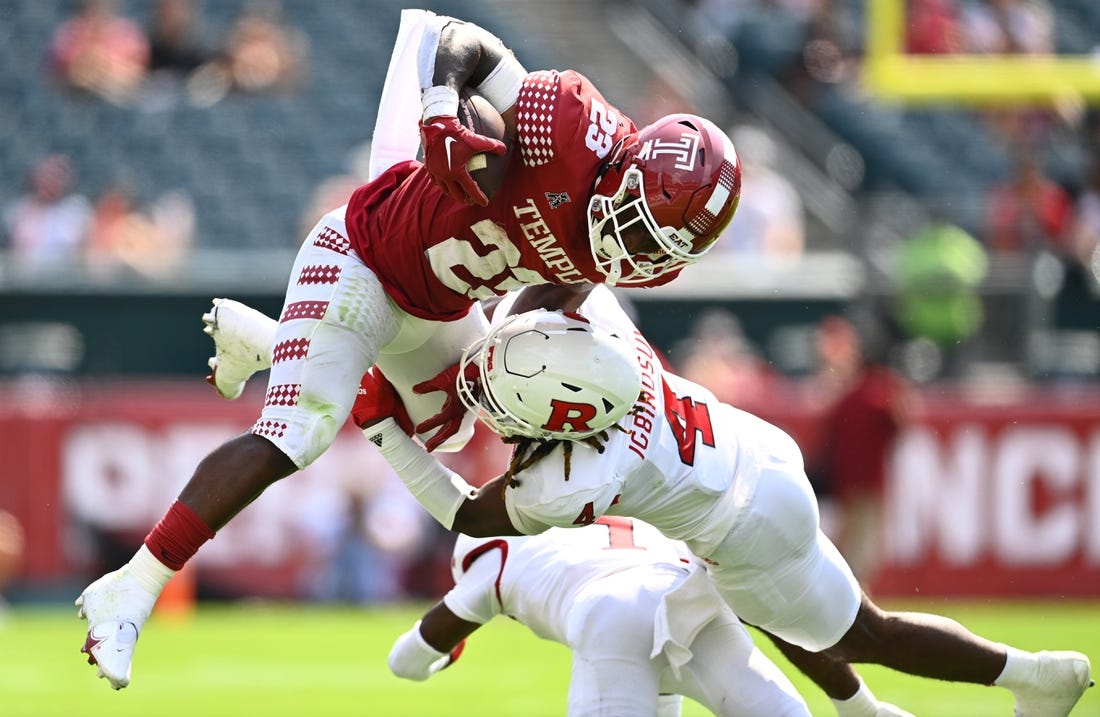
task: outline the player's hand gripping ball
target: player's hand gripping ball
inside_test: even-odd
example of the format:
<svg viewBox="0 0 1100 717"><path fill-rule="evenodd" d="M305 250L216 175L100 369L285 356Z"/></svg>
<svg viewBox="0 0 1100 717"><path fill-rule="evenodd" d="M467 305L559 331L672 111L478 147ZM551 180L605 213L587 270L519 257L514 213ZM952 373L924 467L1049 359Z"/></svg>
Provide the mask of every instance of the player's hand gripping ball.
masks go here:
<svg viewBox="0 0 1100 717"><path fill-rule="evenodd" d="M502 184L510 153L510 145L504 141L506 132L503 118L486 99L464 89L459 96L458 117L439 116L422 121L420 127L426 169L447 195L465 204L486 205Z"/></svg>
<svg viewBox="0 0 1100 717"><path fill-rule="evenodd" d="M504 119L488 100L478 94L465 90L460 94L459 119L463 126L479 135L503 142L505 146L504 152L499 154L483 152L476 154L467 162L466 166L472 177L486 197L491 200L502 185L511 155L512 145L507 136Z"/></svg>

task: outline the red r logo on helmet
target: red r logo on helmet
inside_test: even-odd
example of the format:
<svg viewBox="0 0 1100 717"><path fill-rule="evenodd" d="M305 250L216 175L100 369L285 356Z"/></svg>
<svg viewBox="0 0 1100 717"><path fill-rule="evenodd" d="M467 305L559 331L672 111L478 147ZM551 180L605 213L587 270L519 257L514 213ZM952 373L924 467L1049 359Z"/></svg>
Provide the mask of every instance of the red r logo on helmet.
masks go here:
<svg viewBox="0 0 1100 717"><path fill-rule="evenodd" d="M579 432L591 430L588 423L597 416L597 407L584 403L577 403L552 399L551 404L552 412L548 420L541 428L549 431L562 432L566 430L565 425L569 426L570 430Z"/></svg>

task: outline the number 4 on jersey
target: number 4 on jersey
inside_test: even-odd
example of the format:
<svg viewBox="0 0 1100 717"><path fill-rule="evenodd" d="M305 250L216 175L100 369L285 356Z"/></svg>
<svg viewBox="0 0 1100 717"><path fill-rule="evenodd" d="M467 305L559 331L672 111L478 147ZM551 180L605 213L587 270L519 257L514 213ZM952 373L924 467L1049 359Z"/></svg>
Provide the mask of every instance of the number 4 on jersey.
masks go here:
<svg viewBox="0 0 1100 717"><path fill-rule="evenodd" d="M582 526L589 525L598 522L605 522L605 516L601 517L596 517L594 503L591 501L585 504L577 518L573 521L573 525ZM621 498L621 494L617 494L610 503L609 508L617 504Z"/></svg>
<svg viewBox="0 0 1100 717"><path fill-rule="evenodd" d="M664 388L664 400L666 417L677 441L680 458L685 465L694 465L697 435L703 444L711 447L715 446L714 434L708 407L705 403L697 403L689 395L681 398L674 395L666 382Z"/></svg>

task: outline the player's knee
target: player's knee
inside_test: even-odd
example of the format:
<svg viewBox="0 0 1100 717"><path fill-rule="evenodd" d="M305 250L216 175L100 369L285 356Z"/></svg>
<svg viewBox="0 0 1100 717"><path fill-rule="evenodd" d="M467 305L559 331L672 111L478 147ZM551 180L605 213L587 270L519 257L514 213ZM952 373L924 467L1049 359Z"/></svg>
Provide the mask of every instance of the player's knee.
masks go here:
<svg viewBox="0 0 1100 717"><path fill-rule="evenodd" d="M350 413L350 406L346 412L336 410L334 405L314 403L306 408L301 401L291 411L266 411L250 432L266 439L289 459L297 469L304 469L318 458L331 446Z"/></svg>
<svg viewBox="0 0 1100 717"><path fill-rule="evenodd" d="M315 414L305 438L302 451L298 463L300 468L304 468L322 455L334 442L342 426L347 419L347 414L337 418L330 412Z"/></svg>

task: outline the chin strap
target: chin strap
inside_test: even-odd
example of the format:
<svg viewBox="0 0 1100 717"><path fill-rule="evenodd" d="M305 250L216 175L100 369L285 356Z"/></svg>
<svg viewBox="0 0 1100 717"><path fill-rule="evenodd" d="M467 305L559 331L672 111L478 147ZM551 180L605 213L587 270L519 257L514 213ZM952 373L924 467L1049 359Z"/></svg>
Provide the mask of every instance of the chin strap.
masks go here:
<svg viewBox="0 0 1100 717"><path fill-rule="evenodd" d="M606 175L613 168L617 171L621 170L622 164L624 159L622 156L626 141L626 137L621 137L612 147L608 154L608 158L601 166L598 171L593 186L594 191Z"/></svg>

